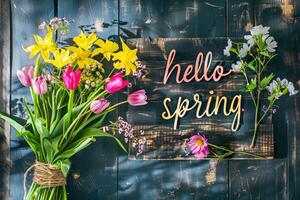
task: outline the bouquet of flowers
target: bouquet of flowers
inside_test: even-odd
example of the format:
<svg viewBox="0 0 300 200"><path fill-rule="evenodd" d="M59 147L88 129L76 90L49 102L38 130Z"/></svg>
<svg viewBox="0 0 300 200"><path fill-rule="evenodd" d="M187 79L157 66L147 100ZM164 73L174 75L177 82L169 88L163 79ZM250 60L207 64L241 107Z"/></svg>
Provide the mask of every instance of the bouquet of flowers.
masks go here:
<svg viewBox="0 0 300 200"><path fill-rule="evenodd" d="M87 147L94 142L96 137L112 137L126 153L126 148L116 136L118 132L122 133L124 122L121 117L117 122L107 122L106 116L120 105L128 103L132 106L139 106L147 104L147 97L144 90L140 90L128 95L128 98L124 101L112 104L110 99L116 93L129 85L128 78L140 74L144 66L137 60L137 49L131 49L120 39L121 45L111 40L102 40L93 33L87 35L83 32L73 38L73 44L63 44L59 42L61 36L67 34L69 21L63 18L56 18L47 23L42 23L39 28L44 29L47 34L43 37L34 34L35 44L23 49L30 54L30 58L35 60L35 66L26 66L16 73L22 85L29 88L32 98L33 106L23 99L29 118L25 124L21 124L4 114L0 114L1 118L5 120L15 128L19 136L23 137L35 155L36 163L29 168L25 174L25 179L28 171L34 168L34 175L33 182L28 192L24 194L24 199L31 200L48 200L67 199L66 184L66 177L70 168L72 156ZM139 155L143 150L145 142L143 137L143 145L137 145ZM133 138L133 133L131 128L130 136L127 131L124 139ZM108 69L109 63L113 68L109 73Z"/></svg>
<svg viewBox="0 0 300 200"><path fill-rule="evenodd" d="M246 41L245 43L239 42L233 42L228 38L228 44L224 50L224 55L229 56L233 53L239 60L231 66L233 72L240 73L244 76L247 85L242 91L250 93L255 109L255 117L253 138L250 147L254 147L256 139L257 131L262 121L271 110L272 113L276 101L281 97L288 94L292 96L298 93L293 84L286 79L274 78L274 73L267 73L268 65L271 60L276 56L277 43L273 37L269 35L269 31L270 27L264 27L261 25L251 28L250 35L245 35L244 38ZM262 95L266 90L269 94L268 98L268 105L264 106L261 106Z"/></svg>

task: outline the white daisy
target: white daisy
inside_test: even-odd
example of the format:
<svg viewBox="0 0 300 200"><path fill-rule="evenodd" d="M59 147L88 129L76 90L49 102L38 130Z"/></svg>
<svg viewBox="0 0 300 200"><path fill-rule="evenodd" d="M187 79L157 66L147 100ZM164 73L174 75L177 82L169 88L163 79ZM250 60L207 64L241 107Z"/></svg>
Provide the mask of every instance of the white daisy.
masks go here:
<svg viewBox="0 0 300 200"><path fill-rule="evenodd" d="M267 49L269 52L275 52L276 51L275 48L277 47L277 43L274 39L274 37L270 36L272 37L269 37L266 39Z"/></svg>
<svg viewBox="0 0 300 200"><path fill-rule="evenodd" d="M256 36L261 34L263 35L267 35L269 32L270 27L264 27L261 25L253 27L250 31L252 36Z"/></svg>
<svg viewBox="0 0 300 200"><path fill-rule="evenodd" d="M289 82L287 88L289 92L289 96L292 96L298 93L298 90L295 90L295 88L292 82Z"/></svg>
<svg viewBox="0 0 300 200"><path fill-rule="evenodd" d="M243 45L241 49L239 51L240 55L242 58L246 57L248 52L250 51L250 47L247 45L249 44L243 43Z"/></svg>
<svg viewBox="0 0 300 200"><path fill-rule="evenodd" d="M236 64L233 63L231 66L233 72L240 72L241 71L242 63L239 61L238 60Z"/></svg>
<svg viewBox="0 0 300 200"><path fill-rule="evenodd" d="M253 47L255 43L255 41L252 36L253 35L245 35L244 37L247 41L247 43L251 49L252 45Z"/></svg>
<svg viewBox="0 0 300 200"><path fill-rule="evenodd" d="M230 50L232 47L232 41L229 39L228 38L227 45L224 50L224 55L229 56L230 56Z"/></svg>

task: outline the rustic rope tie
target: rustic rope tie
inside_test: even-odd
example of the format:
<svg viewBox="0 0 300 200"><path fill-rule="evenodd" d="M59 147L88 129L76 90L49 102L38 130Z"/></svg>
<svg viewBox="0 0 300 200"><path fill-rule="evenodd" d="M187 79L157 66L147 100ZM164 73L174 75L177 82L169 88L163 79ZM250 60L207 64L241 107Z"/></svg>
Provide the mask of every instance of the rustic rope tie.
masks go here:
<svg viewBox="0 0 300 200"><path fill-rule="evenodd" d="M51 164L47 164L36 161L33 181L39 185L50 187L55 187L62 186L66 185L66 178L63 174L61 170L56 168L52 165Z"/></svg>
<svg viewBox="0 0 300 200"><path fill-rule="evenodd" d="M54 167L53 165L44 163L37 161L36 162L36 163L29 167L26 171L24 175L24 197L22 198L26 199L27 190L26 187L26 182L27 174L34 168L35 168L34 172L34 176L33 181L37 184L42 186L51 187L55 187L62 186L66 185L66 178L63 174L61 170Z"/></svg>

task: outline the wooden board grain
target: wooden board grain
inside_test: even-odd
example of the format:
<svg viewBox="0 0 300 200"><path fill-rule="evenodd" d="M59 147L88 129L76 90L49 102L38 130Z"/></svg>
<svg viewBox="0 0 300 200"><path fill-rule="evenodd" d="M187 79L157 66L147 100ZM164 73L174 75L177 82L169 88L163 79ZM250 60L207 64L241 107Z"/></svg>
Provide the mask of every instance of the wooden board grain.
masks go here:
<svg viewBox="0 0 300 200"><path fill-rule="evenodd" d="M300 184L300 160L299 113L300 107L299 95L290 99L281 100L280 107L272 120L275 134L275 159L266 161L208 160L198 161L194 160L184 161L173 160L169 161L155 160L128 160L127 156L122 153L110 155L108 151L116 152L116 146L109 141L100 142L88 149L89 154L84 153L75 158L68 186L74 200L85 199L150 199L215 199L300 199L300 193L298 189ZM95 18L105 22L108 31L97 32L107 38L112 34L118 36L115 32L119 32L123 37L136 39L142 37L151 41L164 38L235 37L242 37L249 28L254 25L262 24L271 26L271 30L279 44L280 53L272 65L276 74L285 77L299 85L300 70L299 61L300 0L268 0L264 1L246 0L239 1L233 0L217 1L213 0L203 1L158 1L154 0L148 1L123 0L115 1L111 4L107 1L72 1L66 0L37 2L33 0L11 1L15 24L12 24L14 32L12 36L13 52L13 72L20 68L23 64L28 62L23 55L19 45L27 45L32 42L31 34L36 33L36 24L43 20L51 18L57 9L60 16L74 18L78 22L70 34L76 34L78 30L77 26L82 26L86 30L94 30ZM12 131L10 152L14 164L11 172L10 181L11 199L21 199L22 183L22 174L33 160L25 143L16 139ZM25 94L25 90L21 89L15 76L12 80L12 112L21 117L23 113L18 99ZM152 66L163 66L161 61L155 61L163 58L161 51L155 55L152 50L153 58L144 61L156 63ZM119 110L119 115L126 116L127 108ZM0 198L7 192L0 187ZM6 175L0 170L0 177ZM1 15L0 22L6 17ZM143 46L139 44L141 51ZM3 96L1 100L8 98ZM90 152L95 153L91 157ZM118 11L116 15L115 7Z"/></svg>
<svg viewBox="0 0 300 200"><path fill-rule="evenodd" d="M10 52L11 49L10 42L11 37L10 32L11 21L10 16L10 5L8 0L5 0L0 2L0 36L0 77L2 77L0 80L0 112L10 113L9 106L10 108L10 63L11 65ZM9 179L9 166L10 168L9 149L10 128L9 124L1 120L0 123L0 199L8 199Z"/></svg>

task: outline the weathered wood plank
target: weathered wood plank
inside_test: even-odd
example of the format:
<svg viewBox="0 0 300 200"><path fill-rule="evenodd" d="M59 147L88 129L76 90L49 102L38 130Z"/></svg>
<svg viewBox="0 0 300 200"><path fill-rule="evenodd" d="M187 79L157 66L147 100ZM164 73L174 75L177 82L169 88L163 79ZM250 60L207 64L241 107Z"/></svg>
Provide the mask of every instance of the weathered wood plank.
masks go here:
<svg viewBox="0 0 300 200"><path fill-rule="evenodd" d="M231 0L229 1L228 2L228 31L228 36L231 37L241 37L247 32L249 32L254 23L254 7L253 0Z"/></svg>
<svg viewBox="0 0 300 200"><path fill-rule="evenodd" d="M230 176L229 189L230 199L246 199L244 200L253 199L288 199L287 194L287 178L282 176L286 175L286 168L285 159L274 159L276 160L264 161L229 161L229 172Z"/></svg>
<svg viewBox="0 0 300 200"><path fill-rule="evenodd" d="M23 1L19 0L11 0L12 18L12 49L13 47L12 57L11 102L11 113L12 115L25 118L26 116L20 99L24 96L27 100L31 99L29 90L21 85L18 80L15 72L27 64L34 64L34 61L30 60L28 55L22 50L22 46L26 47L33 43L34 39L32 35L38 33L38 24L45 20L48 20L53 17L54 11L53 4L54 6L53 0L47 0L42 3L37 0L27 0ZM33 162L33 155L28 147L22 138L16 136L15 131L12 131L10 139L11 145L10 153L13 166L12 164L10 179L10 199L23 199L23 175L26 170Z"/></svg>
<svg viewBox="0 0 300 200"><path fill-rule="evenodd" d="M10 10L10 5L9 0L5 0L0 2L0 37L0 77L2 77L0 80L0 111L10 114L10 66L11 62L10 55L11 47L10 42L11 36L10 25L11 27ZM0 199L8 199L9 179L9 166L10 168L9 149L10 127L8 124L1 120L0 125Z"/></svg>
<svg viewBox="0 0 300 200"><path fill-rule="evenodd" d="M182 1L178 0L170 1L153 0L149 1L136 1L122 0L120 3L120 17L121 21L120 26L120 34L125 37L130 38L150 38L148 39L163 37L209 37L214 37L225 36L225 1L212 0L206 1L202 1L198 0L194 1Z"/></svg>
<svg viewBox="0 0 300 200"><path fill-rule="evenodd" d="M296 145L299 140L297 123L299 125L299 105L294 102L299 102L299 97L294 97L288 100L286 99L281 99L278 104L279 108L273 118L275 143L275 155L276 159L269 161L251 161L229 162L230 171L229 194L231 199L299 199L299 192L297 195L297 183L298 178L295 178L297 171L296 164L298 160L296 155L299 154L299 146L297 149ZM296 83L299 79L298 55L299 50L293 48L296 46L299 35L295 28L293 16L294 6L292 1L272 1L256 1L252 2L249 8L253 7L255 11L255 22L248 22L254 24L261 24L271 27L271 34L279 42L278 55L275 60L271 64L269 70L274 71L277 76L283 77ZM243 30L239 34L244 35Z"/></svg>
<svg viewBox="0 0 300 200"><path fill-rule="evenodd" d="M72 159L72 165L68 184L69 198L75 200L88 199L92 200L97 199L116 199L117 195L117 171L118 157L117 157L119 148L115 142L115 141L110 138L103 138L98 139L91 147L81 152ZM67 37L77 36L81 29L87 33L95 32L100 38L110 38L117 39L118 33L118 25L115 23L118 19L118 0L105 0L101 1L89 0L58 0L58 16L69 18L74 20L74 24L70 25L70 32ZM108 120L114 120L117 118L115 113ZM114 101L117 99L111 99Z"/></svg>
<svg viewBox="0 0 300 200"><path fill-rule="evenodd" d="M227 160L219 161L214 159L209 161L178 161L144 160L128 161L126 156L124 156L119 158L119 174L118 199L122 200L129 199L174 199L178 200L187 199L205 199L224 200L228 199L227 192L228 191L227 184Z"/></svg>

